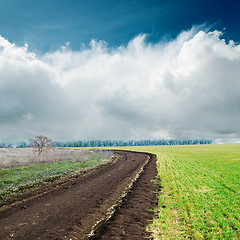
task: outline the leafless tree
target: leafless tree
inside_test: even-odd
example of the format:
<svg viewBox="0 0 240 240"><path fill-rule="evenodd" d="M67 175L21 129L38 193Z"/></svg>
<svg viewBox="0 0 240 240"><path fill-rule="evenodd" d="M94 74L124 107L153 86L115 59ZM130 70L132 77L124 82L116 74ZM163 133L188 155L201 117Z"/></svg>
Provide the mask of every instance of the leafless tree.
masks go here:
<svg viewBox="0 0 240 240"><path fill-rule="evenodd" d="M30 146L34 148L34 153L37 152L38 152L39 156L43 151L47 151L51 149L51 144L52 140L49 138L45 136L41 135L36 135L38 136L34 136L31 140L30 138Z"/></svg>

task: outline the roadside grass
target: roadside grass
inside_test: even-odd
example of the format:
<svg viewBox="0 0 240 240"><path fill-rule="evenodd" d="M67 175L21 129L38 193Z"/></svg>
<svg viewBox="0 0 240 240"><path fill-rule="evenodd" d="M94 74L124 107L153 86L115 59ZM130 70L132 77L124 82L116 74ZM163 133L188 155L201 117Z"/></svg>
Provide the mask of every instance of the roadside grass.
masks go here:
<svg viewBox="0 0 240 240"><path fill-rule="evenodd" d="M51 182L57 179L71 175L80 171L86 168L91 168L101 164L104 159L109 158L111 154L103 154L100 152L88 152L88 157L84 156L85 161L81 158L75 158L71 160L51 162L38 164L31 164L24 166L15 167L7 168L0 169L0 206L4 204L5 201L17 196L18 195L25 192L34 187L41 185L45 183Z"/></svg>
<svg viewBox="0 0 240 240"><path fill-rule="evenodd" d="M154 239L240 239L240 144L230 144L228 145L203 145L181 146L163 146L131 147L123 149L155 153L157 157L158 183L161 189L158 196L158 207L156 210L157 214L148 228L152 233Z"/></svg>

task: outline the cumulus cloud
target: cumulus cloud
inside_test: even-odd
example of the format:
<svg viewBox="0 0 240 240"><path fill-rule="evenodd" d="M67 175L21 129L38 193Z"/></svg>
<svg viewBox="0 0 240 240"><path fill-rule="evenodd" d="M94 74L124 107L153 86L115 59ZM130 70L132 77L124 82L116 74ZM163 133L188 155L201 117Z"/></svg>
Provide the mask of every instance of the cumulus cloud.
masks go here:
<svg viewBox="0 0 240 240"><path fill-rule="evenodd" d="M194 28L180 34L176 39L169 42L148 43L145 35L139 35L129 42L127 46L121 46L117 48L111 48L103 41L92 40L88 47L84 47L78 51L72 51L68 43L56 52L50 52L39 56L28 51L28 44L21 47L15 45L4 38L0 36L0 119L1 141L10 141L14 142L27 139L34 134L45 134L56 140L85 139L170 138L211 138L220 141L240 141L240 135L239 125L240 119L240 79L240 45L232 41L226 42L220 31L206 32Z"/></svg>

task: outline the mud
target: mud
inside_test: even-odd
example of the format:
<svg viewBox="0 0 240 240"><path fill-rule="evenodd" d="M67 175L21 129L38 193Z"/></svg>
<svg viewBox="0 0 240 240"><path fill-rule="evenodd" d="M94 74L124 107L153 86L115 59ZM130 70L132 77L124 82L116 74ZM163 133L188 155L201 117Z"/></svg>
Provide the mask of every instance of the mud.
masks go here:
<svg viewBox="0 0 240 240"><path fill-rule="evenodd" d="M57 240L70 239L144 239L149 234L145 231L145 227L153 217L153 213L149 211L156 207L156 197L154 191L158 190L152 181L156 177L155 157L149 154L121 151L115 151L118 156L118 160L110 162L108 165L102 166L61 183L50 186L43 187L38 191L27 196L8 206L5 206L0 209L0 239L13 239L36 240L53 239Z"/></svg>

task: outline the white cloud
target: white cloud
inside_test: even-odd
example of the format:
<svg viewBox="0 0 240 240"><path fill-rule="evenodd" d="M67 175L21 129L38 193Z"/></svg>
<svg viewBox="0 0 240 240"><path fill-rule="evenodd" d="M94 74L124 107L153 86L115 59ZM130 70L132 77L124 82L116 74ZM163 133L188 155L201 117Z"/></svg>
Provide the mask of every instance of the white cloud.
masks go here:
<svg viewBox="0 0 240 240"><path fill-rule="evenodd" d="M28 46L19 47L0 36L0 119L1 141L16 141L28 139L34 134L41 133L46 134L55 139L101 139L140 138L208 138L228 140L234 135L234 141L240 138L239 124L240 120L240 79L240 45L231 41L227 43L223 38L221 31L205 32L194 29L183 32L176 39L166 43L147 43L145 35L139 35L126 46L122 46L118 48L109 48L106 42L92 40L88 49L84 48L80 51L72 51L69 43L58 51L38 56L28 51Z"/></svg>

